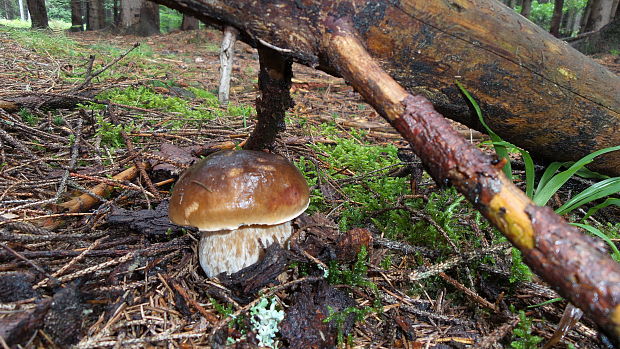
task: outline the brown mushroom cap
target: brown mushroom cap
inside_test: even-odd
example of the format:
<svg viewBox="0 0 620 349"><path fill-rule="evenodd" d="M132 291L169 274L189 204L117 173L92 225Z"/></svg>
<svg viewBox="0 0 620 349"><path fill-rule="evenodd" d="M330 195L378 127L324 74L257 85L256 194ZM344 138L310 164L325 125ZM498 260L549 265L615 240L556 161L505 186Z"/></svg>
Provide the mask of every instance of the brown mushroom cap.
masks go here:
<svg viewBox="0 0 620 349"><path fill-rule="evenodd" d="M237 151L225 150L213 154L195 164L182 175L175 186L170 200L169 217L174 224L193 226L203 231L213 231L238 228L243 225L271 225L278 224L291 220L301 214L309 205L309 189L304 178L294 165L281 156L257 151L241 150Z"/></svg>

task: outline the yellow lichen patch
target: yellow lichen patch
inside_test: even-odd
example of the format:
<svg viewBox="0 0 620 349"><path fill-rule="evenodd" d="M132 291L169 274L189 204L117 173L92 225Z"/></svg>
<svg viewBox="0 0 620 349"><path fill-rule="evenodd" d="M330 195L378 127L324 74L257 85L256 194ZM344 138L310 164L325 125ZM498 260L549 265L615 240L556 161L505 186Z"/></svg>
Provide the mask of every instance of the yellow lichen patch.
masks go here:
<svg viewBox="0 0 620 349"><path fill-rule="evenodd" d="M561 67L557 69L560 74L566 78L571 80L575 80L576 78L576 77L575 73L574 73L568 69L563 67Z"/></svg>
<svg viewBox="0 0 620 349"><path fill-rule="evenodd" d="M535 247L534 232L530 219L525 210L530 201L523 193L511 185L504 185L500 191L491 200L488 206L490 218L511 241L520 249L530 249Z"/></svg>
<svg viewBox="0 0 620 349"><path fill-rule="evenodd" d="M614 326L614 330L617 336L620 336L620 305L616 305L613 311L612 310L611 319L612 321Z"/></svg>

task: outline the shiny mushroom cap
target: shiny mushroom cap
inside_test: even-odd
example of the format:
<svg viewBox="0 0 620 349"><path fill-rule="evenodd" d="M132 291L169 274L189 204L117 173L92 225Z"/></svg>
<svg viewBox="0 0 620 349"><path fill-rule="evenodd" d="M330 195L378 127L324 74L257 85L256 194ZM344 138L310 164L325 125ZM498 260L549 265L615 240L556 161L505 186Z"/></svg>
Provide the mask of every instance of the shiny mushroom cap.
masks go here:
<svg viewBox="0 0 620 349"><path fill-rule="evenodd" d="M299 215L309 206L309 189L304 178L294 165L281 156L257 151L242 150L236 151L226 150L215 153L196 163L183 174L175 186L170 200L169 219L176 224L196 227L202 231L214 231L235 229L244 225L275 225L291 220Z"/></svg>

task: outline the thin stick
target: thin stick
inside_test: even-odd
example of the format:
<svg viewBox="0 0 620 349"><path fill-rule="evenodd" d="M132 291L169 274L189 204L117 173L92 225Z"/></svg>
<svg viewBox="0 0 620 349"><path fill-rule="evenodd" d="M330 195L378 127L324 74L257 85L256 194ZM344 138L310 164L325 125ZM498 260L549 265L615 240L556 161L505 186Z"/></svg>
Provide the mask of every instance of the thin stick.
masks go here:
<svg viewBox="0 0 620 349"><path fill-rule="evenodd" d="M120 55L115 59L100 69L91 74L87 74L87 77L85 81L74 89L72 89L70 93L75 93L79 91L89 84L92 79L101 74L126 56L132 51L137 48L141 44L137 41L131 48L124 53Z"/></svg>
<svg viewBox="0 0 620 349"><path fill-rule="evenodd" d="M44 270L44 269L33 262L8 246L3 243L0 243L0 246L19 259L25 262L41 273L45 275L49 278L51 279L53 277L48 273Z"/></svg>

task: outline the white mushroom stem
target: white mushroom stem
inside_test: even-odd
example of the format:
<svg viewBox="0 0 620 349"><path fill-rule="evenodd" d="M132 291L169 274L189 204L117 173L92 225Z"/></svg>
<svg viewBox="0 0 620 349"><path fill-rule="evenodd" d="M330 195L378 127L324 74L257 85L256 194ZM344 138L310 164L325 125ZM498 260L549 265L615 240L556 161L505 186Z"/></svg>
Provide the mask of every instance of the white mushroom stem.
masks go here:
<svg viewBox="0 0 620 349"><path fill-rule="evenodd" d="M231 274L259 261L263 254L265 248L276 242L283 246L287 243L292 233L292 227L290 221L287 222L276 225L259 225L243 226L234 230L204 231L202 233L198 251L200 264L208 277L213 277L223 272Z"/></svg>

